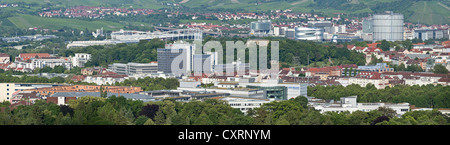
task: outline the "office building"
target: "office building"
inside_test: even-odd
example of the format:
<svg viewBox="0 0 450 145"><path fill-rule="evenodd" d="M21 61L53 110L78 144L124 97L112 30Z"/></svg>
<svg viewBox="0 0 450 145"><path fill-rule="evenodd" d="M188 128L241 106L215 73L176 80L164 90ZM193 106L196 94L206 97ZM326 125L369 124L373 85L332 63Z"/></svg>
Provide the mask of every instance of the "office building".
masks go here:
<svg viewBox="0 0 450 145"><path fill-rule="evenodd" d="M409 111L410 111L410 107L409 103L402 103L394 104L377 102L379 103L357 103L357 96L350 96L348 97L342 97L341 96L340 101L333 101L335 100L327 101L321 99L317 99L313 97L308 97L308 104L313 107L321 113L330 112L339 112L337 113L345 112L347 111L351 113L357 111L369 112L373 110L377 110L380 107L384 107L392 109L396 112L397 116L400 116Z"/></svg>
<svg viewBox="0 0 450 145"><path fill-rule="evenodd" d="M336 43L339 42L350 42L355 41L362 42L363 40L363 38L356 36L341 36L335 35L333 36L331 41Z"/></svg>
<svg viewBox="0 0 450 145"><path fill-rule="evenodd" d="M218 59L217 52L207 52L207 54L195 54L193 55L194 61L193 69L194 73L200 73L198 74L205 73L212 73L214 70L214 66L217 65L218 65Z"/></svg>
<svg viewBox="0 0 450 145"><path fill-rule="evenodd" d="M386 11L385 13L381 14L375 14L373 17L373 35L374 41L382 40L393 41L403 41L403 26L404 16L401 14L394 13L391 11Z"/></svg>
<svg viewBox="0 0 450 145"><path fill-rule="evenodd" d="M373 20L371 19L364 19L362 23L362 32L365 33L373 33L374 29L373 28Z"/></svg>
<svg viewBox="0 0 450 145"><path fill-rule="evenodd" d="M361 72L376 72L380 73L385 72L394 72L394 69L393 68L389 68L389 66L385 63L377 63L376 65L370 66L358 66L357 70ZM344 75L344 72L343 73Z"/></svg>
<svg viewBox="0 0 450 145"><path fill-rule="evenodd" d="M107 67L112 71L118 74L130 75L143 74L148 74L157 73L158 71L158 63L153 62L151 63L135 63L131 62L126 64L121 63L117 63L111 64Z"/></svg>
<svg viewBox="0 0 450 145"><path fill-rule="evenodd" d="M263 37L272 35L272 29L271 31L272 25L272 24L270 20L259 20L256 22L251 22L250 27L250 35L256 36L259 37Z"/></svg>
<svg viewBox="0 0 450 145"><path fill-rule="evenodd" d="M333 33L333 27L331 21L308 21L307 26L307 27L312 28L320 28L324 30L324 32L331 33ZM341 29L342 29L340 26L336 26ZM345 32L345 29L344 30L343 28L343 32Z"/></svg>
<svg viewBox="0 0 450 145"><path fill-rule="evenodd" d="M273 100L265 99L245 98L235 97L223 97L218 100L220 100L227 101L229 105L233 108L237 108L238 109L245 114L247 114L247 112L249 109L253 109L258 108L264 104L267 103L271 102Z"/></svg>
<svg viewBox="0 0 450 145"><path fill-rule="evenodd" d="M158 71L160 71L164 73L173 74L177 76L182 75L186 75L191 74L191 71L193 71L193 65L195 48L195 44L183 43L175 43L173 44L167 44L166 43L165 48L158 48L157 51Z"/></svg>
<svg viewBox="0 0 450 145"><path fill-rule="evenodd" d="M414 38L420 39L424 41L430 39L439 39L444 38L444 34L442 30L432 29L424 29L422 30L414 30Z"/></svg>

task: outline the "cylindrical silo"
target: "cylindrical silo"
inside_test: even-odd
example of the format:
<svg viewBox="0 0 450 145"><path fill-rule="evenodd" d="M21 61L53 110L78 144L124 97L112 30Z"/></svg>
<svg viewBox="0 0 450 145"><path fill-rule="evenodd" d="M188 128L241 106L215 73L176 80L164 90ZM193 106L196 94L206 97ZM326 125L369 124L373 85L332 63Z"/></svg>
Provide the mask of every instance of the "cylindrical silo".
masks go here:
<svg viewBox="0 0 450 145"><path fill-rule="evenodd" d="M402 41L403 39L403 24L404 16L401 14L397 14L390 11L387 12L383 14L377 14L373 16L373 37L374 41L382 40L393 41Z"/></svg>

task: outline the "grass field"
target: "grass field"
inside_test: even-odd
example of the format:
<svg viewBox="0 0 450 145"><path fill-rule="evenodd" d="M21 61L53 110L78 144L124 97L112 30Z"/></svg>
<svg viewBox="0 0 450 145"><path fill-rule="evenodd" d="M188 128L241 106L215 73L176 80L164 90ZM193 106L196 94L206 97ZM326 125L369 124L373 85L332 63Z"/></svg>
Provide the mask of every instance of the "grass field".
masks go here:
<svg viewBox="0 0 450 145"><path fill-rule="evenodd" d="M106 30L118 30L124 27L122 24L112 22L104 21L88 21L73 19L55 18L51 18L35 16L21 14L17 14L17 16L12 17L8 18L9 21L19 28L26 29L31 27L35 27L53 29L59 29L64 27L65 26L82 30L86 29L93 30L98 29L102 27Z"/></svg>

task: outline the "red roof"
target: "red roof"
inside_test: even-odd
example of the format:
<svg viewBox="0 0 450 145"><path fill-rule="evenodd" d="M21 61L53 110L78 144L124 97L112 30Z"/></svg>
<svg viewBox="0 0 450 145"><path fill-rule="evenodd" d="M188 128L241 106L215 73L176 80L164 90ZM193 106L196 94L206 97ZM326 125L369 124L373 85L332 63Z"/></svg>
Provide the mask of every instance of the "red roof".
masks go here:
<svg viewBox="0 0 450 145"><path fill-rule="evenodd" d="M364 52L374 52L378 50L380 52L382 52L382 49L378 48L369 48Z"/></svg>
<svg viewBox="0 0 450 145"><path fill-rule="evenodd" d="M415 43L417 44L412 44L415 45L425 45L425 43Z"/></svg>
<svg viewBox="0 0 450 145"><path fill-rule="evenodd" d="M19 57L23 59L23 60L27 60L31 58L36 58L37 55L39 58L48 57L50 57L50 54L46 53L22 53L18 55L20 56Z"/></svg>
<svg viewBox="0 0 450 145"><path fill-rule="evenodd" d="M354 45L347 45L347 49L350 49L354 47Z"/></svg>
<svg viewBox="0 0 450 145"><path fill-rule="evenodd" d="M450 41L446 41L442 42L442 45L445 46L450 46Z"/></svg>
<svg viewBox="0 0 450 145"><path fill-rule="evenodd" d="M75 75L77 76L73 76L71 80L76 81L80 81L84 80L86 76L82 75Z"/></svg>
<svg viewBox="0 0 450 145"><path fill-rule="evenodd" d="M368 48L376 48L378 44L381 44L379 43L370 43L372 44L367 44Z"/></svg>
<svg viewBox="0 0 450 145"><path fill-rule="evenodd" d="M9 55L5 53L0 53L0 57L9 57Z"/></svg>

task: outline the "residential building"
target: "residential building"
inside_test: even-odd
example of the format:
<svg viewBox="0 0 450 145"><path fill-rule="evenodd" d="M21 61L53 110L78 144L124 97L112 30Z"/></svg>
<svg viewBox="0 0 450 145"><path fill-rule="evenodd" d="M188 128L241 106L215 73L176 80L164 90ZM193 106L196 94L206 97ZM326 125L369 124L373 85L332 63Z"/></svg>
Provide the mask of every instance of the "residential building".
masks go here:
<svg viewBox="0 0 450 145"><path fill-rule="evenodd" d="M21 53L17 58L16 56L16 60L26 61L26 60L34 58L36 59L37 58L46 58L51 57L51 55L47 53Z"/></svg>
<svg viewBox="0 0 450 145"><path fill-rule="evenodd" d="M65 58L60 58L58 59L32 59L32 65L31 69L33 70L37 68L41 68L48 67L53 68L57 66L62 66L67 69L72 69L73 65L71 61L69 59Z"/></svg>
<svg viewBox="0 0 450 145"><path fill-rule="evenodd" d="M4 53L0 53L0 64L8 64L10 61L10 56L8 54Z"/></svg>
<svg viewBox="0 0 450 145"><path fill-rule="evenodd" d="M83 68L85 63L87 63L91 58L91 54L83 53L75 53L75 56L71 58L73 67L78 67Z"/></svg>
<svg viewBox="0 0 450 145"><path fill-rule="evenodd" d="M22 83L0 83L0 102L6 101L10 101L14 94L16 94L22 91L26 91L30 89L46 88L60 86L62 85L50 84L40 84ZM37 93L39 93L38 91Z"/></svg>
<svg viewBox="0 0 450 145"><path fill-rule="evenodd" d="M357 76L353 77L350 77L348 80L348 84L356 84L361 86L362 87L366 87L366 85L371 84L372 84L378 89L383 89L387 86L389 86L389 80L390 78L386 76L382 77L380 73L376 72L360 72Z"/></svg>
<svg viewBox="0 0 450 145"><path fill-rule="evenodd" d="M115 83L119 83L124 81L129 78L128 75L125 75L113 74L111 75L102 75L90 76L86 76L82 82L93 83L97 84L98 85L114 85Z"/></svg>

